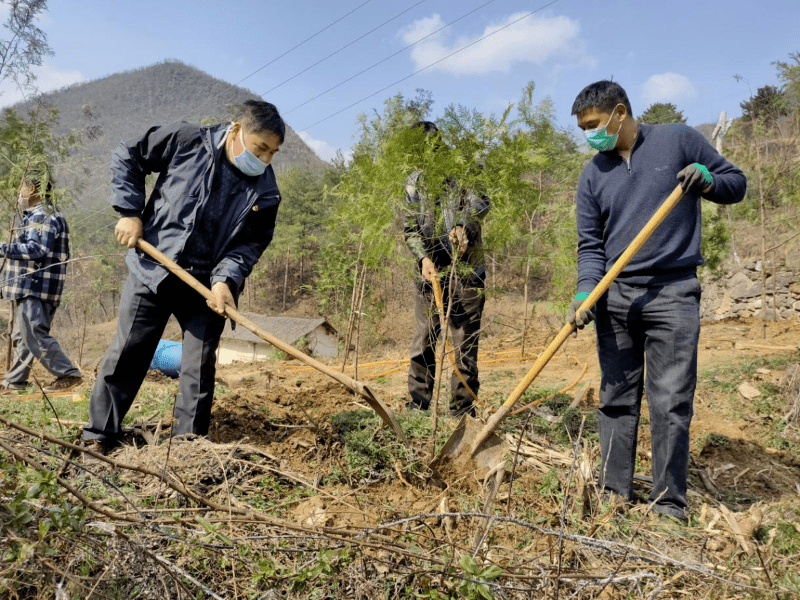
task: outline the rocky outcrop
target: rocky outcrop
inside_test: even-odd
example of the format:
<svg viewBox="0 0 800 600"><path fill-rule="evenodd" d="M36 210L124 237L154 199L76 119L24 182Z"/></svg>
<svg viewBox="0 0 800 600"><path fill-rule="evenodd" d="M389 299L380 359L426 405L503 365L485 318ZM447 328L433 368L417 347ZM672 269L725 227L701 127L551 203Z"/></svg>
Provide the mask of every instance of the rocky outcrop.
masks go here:
<svg viewBox="0 0 800 600"><path fill-rule="evenodd" d="M763 275L761 262L747 263L728 272L722 277L712 280L705 279L702 284L701 315L702 320L718 320L748 317L762 317L764 313L762 295ZM779 269L768 275L766 281L766 317L771 320L800 319L800 272Z"/></svg>

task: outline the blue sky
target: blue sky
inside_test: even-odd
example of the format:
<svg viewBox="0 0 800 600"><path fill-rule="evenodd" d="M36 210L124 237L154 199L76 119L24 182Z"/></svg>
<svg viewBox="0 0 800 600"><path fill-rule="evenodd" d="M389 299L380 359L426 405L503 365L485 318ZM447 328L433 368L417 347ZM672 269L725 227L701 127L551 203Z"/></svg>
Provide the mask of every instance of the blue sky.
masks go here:
<svg viewBox="0 0 800 600"><path fill-rule="evenodd" d="M435 118L451 103L498 114L518 99L527 80L536 82L535 101L552 98L558 125L576 130L570 109L575 96L586 83L611 77L627 89L636 117L653 102L673 102L693 125L716 121L722 109L732 118L741 114L739 104L763 85L778 85L774 61L788 59L791 52L800 52L800 0L692 0L610 0L603 2L580 0L367 0L268 2L261 0L136 1L48 0L48 11L39 22L54 53L37 72L39 90L46 91L175 58L218 78L246 88L276 104L288 123L326 160L339 148L347 154L357 135L357 114L381 110L385 99L399 92L410 98L418 87L433 92ZM0 106L19 100L13 88L1 87ZM202 104L205 98L187 98L187 109ZM5 21L5 5L0 3L0 17ZM733 75L742 75L748 82L737 82Z"/></svg>

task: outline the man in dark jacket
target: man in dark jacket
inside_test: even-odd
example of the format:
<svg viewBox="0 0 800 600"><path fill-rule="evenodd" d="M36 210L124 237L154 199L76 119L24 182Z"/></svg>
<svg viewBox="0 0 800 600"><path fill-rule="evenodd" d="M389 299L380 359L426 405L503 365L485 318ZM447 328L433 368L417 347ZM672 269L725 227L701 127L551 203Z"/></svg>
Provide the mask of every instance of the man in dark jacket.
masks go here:
<svg viewBox="0 0 800 600"><path fill-rule="evenodd" d="M485 303L484 288L485 266L480 223L490 208L488 198L460 188L451 176L440 186L426 182L426 171L422 169L412 172L405 185L406 207L403 231L407 245L417 260L420 271L415 298L415 332L412 342L408 382L411 408L428 410L434 389L436 366L435 348L441 327L431 283L437 277L443 289L445 308L451 302L450 325L455 363L464 380L454 371L451 380L450 410L453 415L474 414L473 395L477 395L479 387L477 358L482 311ZM412 127L423 130L430 141L439 148L438 152L445 151L435 123L421 120ZM456 272L451 290L445 273L455 264Z"/></svg>
<svg viewBox="0 0 800 600"><path fill-rule="evenodd" d="M19 188L17 204L22 213L22 221L11 243L0 243L0 256L7 260L2 283L2 296L15 303L15 316L12 332L14 349L13 362L0 386L4 390L23 390L29 386L28 379L34 359L38 359L45 368L57 377L43 389L48 392L67 390L80 384L82 380L80 371L65 354L57 340L50 335L51 322L61 299L70 254L68 225L62 214L55 210L50 197L53 187L48 168L39 172L28 172Z"/></svg>
<svg viewBox="0 0 800 600"><path fill-rule="evenodd" d="M680 181L686 194L628 264L596 304L597 348L602 375L599 415L601 453L600 486L609 494L626 502L632 500L638 426L643 388L646 392L650 417L654 511L684 521L688 520L687 489L690 425L697 374L700 287L695 270L702 264L700 197L722 205L741 201L746 191L746 176L713 148L698 131L681 124L650 125L634 121L630 104L623 87L611 81L598 81L581 90L571 109L590 146L599 151L581 173L577 192L578 270L577 294L570 307L569 320L581 328L594 318L594 310L574 313Z"/></svg>
<svg viewBox="0 0 800 600"><path fill-rule="evenodd" d="M175 401L172 435L207 435L214 389L215 354L224 325L224 306L233 306L251 270L272 239L280 197L273 170L269 164L284 140L285 125L274 105L261 101L246 101L236 119L230 124L202 127L182 123L149 129L142 137L120 145L111 157L112 204L121 216L114 231L118 242L131 248L126 259L130 273L122 293L117 334L101 364L91 398L89 424L84 428L83 439L95 440L107 448L118 442L122 421L139 390L169 317L174 314L183 332L179 393ZM207 301L135 247L140 238L152 244L211 289L214 299ZM159 175L149 199L145 199L145 176L156 171Z"/></svg>

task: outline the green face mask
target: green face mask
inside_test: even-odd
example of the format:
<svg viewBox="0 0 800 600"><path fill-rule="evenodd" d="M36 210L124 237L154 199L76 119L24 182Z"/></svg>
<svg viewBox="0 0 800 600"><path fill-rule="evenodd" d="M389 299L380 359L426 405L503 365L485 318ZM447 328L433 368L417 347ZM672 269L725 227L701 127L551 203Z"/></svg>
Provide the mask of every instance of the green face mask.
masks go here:
<svg viewBox="0 0 800 600"><path fill-rule="evenodd" d="M613 111L607 123L604 126L590 130L583 131L589 145L593 148L599 151L608 151L613 150L617 143L619 135L619 131L615 134L607 134L607 128L613 116Z"/></svg>

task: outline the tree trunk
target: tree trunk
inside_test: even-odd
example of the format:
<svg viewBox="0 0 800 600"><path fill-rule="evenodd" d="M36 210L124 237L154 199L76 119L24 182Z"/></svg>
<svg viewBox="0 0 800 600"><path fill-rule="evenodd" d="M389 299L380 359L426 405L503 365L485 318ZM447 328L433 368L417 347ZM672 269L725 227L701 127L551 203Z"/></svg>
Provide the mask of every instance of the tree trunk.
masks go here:
<svg viewBox="0 0 800 600"><path fill-rule="evenodd" d="M356 297L358 286L359 266L361 253L363 248L363 237L359 247L359 248L354 270L354 279L351 297L350 310L348 320L348 324L345 339L344 357L341 369L342 372L344 372L349 355L356 309Z"/></svg>
<svg viewBox="0 0 800 600"><path fill-rule="evenodd" d="M430 461L432 461L436 453L436 440L438 428L438 416L441 390L444 372L444 357L447 350L447 341L449 332L455 274L456 270L456 258L454 255L448 279L448 294L447 305L444 309L445 314L440 316L441 326L439 340L440 346L436 363L436 369L434 389L434 394L432 406L432 424ZM451 349L455 352L455 348Z"/></svg>
<svg viewBox="0 0 800 600"><path fill-rule="evenodd" d="M300 280L299 284L301 289L304 283L304 254L303 249L301 246L300 265Z"/></svg>
<svg viewBox="0 0 800 600"><path fill-rule="evenodd" d="M523 324L521 346L521 352L520 356L524 358L525 352L525 345L528 326L528 291L530 267L530 259L526 257L526 261L525 276L523 284Z"/></svg>
<svg viewBox="0 0 800 600"><path fill-rule="evenodd" d="M87 317L86 310L84 307L83 314L83 319L82 332L81 339L78 351L78 361L79 367L82 363L82 355L85 343L87 328Z"/></svg>
<svg viewBox="0 0 800 600"><path fill-rule="evenodd" d="M349 356L353 330L355 322L357 292L359 280L359 265L357 262L354 269L354 278L351 296L351 301L349 311L348 322L345 337L343 362L341 368L341 372L345 371L347 361Z"/></svg>
<svg viewBox="0 0 800 600"><path fill-rule="evenodd" d="M363 315L362 311L366 277L366 265L362 265L361 282L358 305L358 323L356 335L356 340L354 364L354 374L353 378L357 380L358 378L358 366L359 354L360 338L362 319Z"/></svg>
<svg viewBox="0 0 800 600"><path fill-rule="evenodd" d="M283 310L285 313L287 306L287 294L288 282L289 260L289 248L287 247L285 263L284 283L283 290Z"/></svg>
<svg viewBox="0 0 800 600"><path fill-rule="evenodd" d="M765 199L762 179L759 171L758 181L759 187L759 208L761 231L762 263L761 293L762 305L762 317L761 338L766 340L767 326L767 313L766 290L767 264L767 232Z"/></svg>

